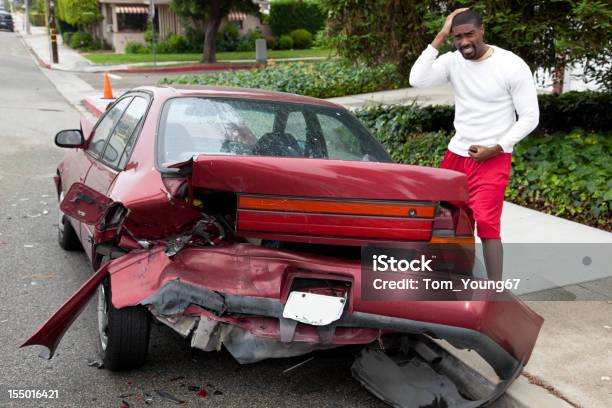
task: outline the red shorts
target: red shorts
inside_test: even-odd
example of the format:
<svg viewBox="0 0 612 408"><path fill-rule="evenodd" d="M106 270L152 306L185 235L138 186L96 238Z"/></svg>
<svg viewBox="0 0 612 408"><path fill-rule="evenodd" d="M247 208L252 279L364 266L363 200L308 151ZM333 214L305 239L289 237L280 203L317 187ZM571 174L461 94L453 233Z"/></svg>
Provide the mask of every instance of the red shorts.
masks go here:
<svg viewBox="0 0 612 408"><path fill-rule="evenodd" d="M511 153L501 153L491 158L479 163L470 157L464 157L447 150L440 167L461 172L467 175L468 187L468 205L472 213L472 219L476 221L477 235L481 238L500 239L500 224L505 191L509 180L511 165Z"/></svg>

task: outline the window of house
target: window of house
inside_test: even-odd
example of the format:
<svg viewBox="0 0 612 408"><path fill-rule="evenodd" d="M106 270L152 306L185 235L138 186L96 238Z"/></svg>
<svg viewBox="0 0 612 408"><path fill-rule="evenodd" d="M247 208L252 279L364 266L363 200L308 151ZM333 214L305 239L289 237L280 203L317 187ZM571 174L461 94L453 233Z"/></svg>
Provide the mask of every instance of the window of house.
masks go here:
<svg viewBox="0 0 612 408"><path fill-rule="evenodd" d="M128 13L118 12L117 15L118 31L136 31L140 32L145 31L147 26L148 14L139 12L139 13L130 12Z"/></svg>

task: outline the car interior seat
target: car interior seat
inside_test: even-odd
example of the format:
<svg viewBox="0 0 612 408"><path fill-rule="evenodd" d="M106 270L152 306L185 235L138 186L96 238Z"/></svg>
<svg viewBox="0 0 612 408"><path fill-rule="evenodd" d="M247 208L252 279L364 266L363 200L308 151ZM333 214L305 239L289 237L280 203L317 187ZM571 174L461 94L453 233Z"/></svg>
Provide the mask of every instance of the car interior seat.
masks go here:
<svg viewBox="0 0 612 408"><path fill-rule="evenodd" d="M267 133L260 137L256 144L254 145L252 153L255 155L265 156L288 157L304 157L303 149L300 147L295 137L288 133L278 131Z"/></svg>
<svg viewBox="0 0 612 408"><path fill-rule="evenodd" d="M192 156L195 152L195 147L191 136L184 126L178 123L167 123L166 126L164 136L164 162L178 162L186 160Z"/></svg>

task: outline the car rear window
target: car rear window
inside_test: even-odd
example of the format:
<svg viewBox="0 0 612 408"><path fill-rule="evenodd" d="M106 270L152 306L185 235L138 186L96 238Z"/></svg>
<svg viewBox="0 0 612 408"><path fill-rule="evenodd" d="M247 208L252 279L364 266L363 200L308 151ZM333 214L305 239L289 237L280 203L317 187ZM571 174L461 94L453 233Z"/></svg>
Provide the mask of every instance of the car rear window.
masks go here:
<svg viewBox="0 0 612 408"><path fill-rule="evenodd" d="M270 156L389 162L390 158L380 144L373 138L359 121L346 111L317 105L244 99L191 97L172 98L165 104L160 122L157 146L158 163L163 166L187 160L197 154L212 154Z"/></svg>

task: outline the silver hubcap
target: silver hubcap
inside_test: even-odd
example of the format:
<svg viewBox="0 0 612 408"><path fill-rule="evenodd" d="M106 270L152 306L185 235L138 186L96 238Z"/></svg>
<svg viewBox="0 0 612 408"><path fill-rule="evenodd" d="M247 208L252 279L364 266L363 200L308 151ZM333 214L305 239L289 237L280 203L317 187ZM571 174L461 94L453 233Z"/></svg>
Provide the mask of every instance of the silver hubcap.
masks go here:
<svg viewBox="0 0 612 408"><path fill-rule="evenodd" d="M58 227L60 235L64 235L64 225L63 220L64 222L64 216L63 212L59 209L59 207L64 198L64 194L65 193L61 192L58 203L58 216L59 214L58 221Z"/></svg>
<svg viewBox="0 0 612 408"><path fill-rule="evenodd" d="M100 341L102 350L106 350L108 338L107 336L108 320L108 313L107 304L105 296L104 286L101 284L98 291L98 328Z"/></svg>

